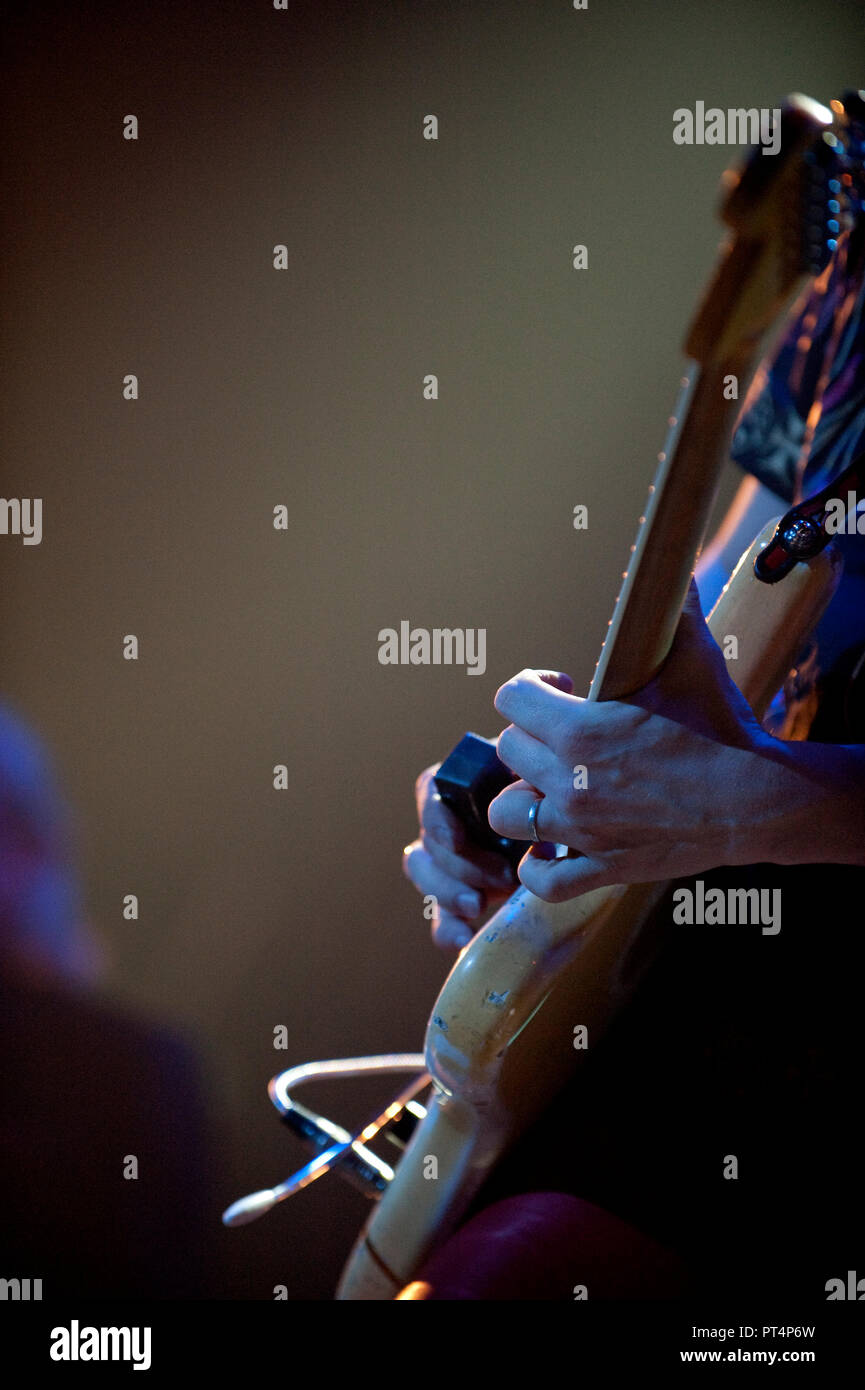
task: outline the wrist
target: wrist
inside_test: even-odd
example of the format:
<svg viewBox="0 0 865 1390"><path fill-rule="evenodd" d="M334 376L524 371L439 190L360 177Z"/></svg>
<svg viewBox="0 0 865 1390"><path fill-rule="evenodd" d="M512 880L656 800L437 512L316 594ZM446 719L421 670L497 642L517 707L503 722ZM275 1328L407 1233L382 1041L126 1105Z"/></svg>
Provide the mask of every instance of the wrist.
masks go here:
<svg viewBox="0 0 865 1390"><path fill-rule="evenodd" d="M802 863L841 863L865 866L865 747L778 740L762 732L751 750L744 775L748 784L741 799L746 812L737 823L736 863L765 862L787 865Z"/></svg>

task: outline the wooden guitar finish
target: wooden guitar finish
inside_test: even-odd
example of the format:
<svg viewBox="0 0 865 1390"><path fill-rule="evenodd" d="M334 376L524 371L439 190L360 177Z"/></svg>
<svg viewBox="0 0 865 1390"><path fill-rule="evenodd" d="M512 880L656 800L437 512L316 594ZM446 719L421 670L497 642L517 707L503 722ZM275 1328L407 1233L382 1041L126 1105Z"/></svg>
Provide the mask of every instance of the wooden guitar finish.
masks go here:
<svg viewBox="0 0 865 1390"><path fill-rule="evenodd" d="M426 1058L435 1096L346 1266L337 1296L342 1299L391 1299L414 1275L432 1248L447 1236L502 1153L548 1104L584 1055L573 1048L574 1026L586 1024L591 1045L632 993L652 955L647 922L668 884L602 888L561 904L547 904L521 887L460 954L434 1006L426 1037ZM759 337L814 266L804 262L791 227L791 209L802 195L803 151L816 141L832 114L801 98L787 105L781 155L752 164L730 191L722 216L735 232L686 340L690 363L632 556L589 693L589 699L622 699L654 677L668 653L710 512L739 402L728 399L731 376L742 392L754 365ZM770 525L743 558L708 620L716 641L735 633L740 653L730 672L759 717L780 687L803 639L816 623L838 581L838 566L830 549L770 587L753 577L753 559L775 529ZM437 1160L437 1177L424 1176L430 1156Z"/></svg>

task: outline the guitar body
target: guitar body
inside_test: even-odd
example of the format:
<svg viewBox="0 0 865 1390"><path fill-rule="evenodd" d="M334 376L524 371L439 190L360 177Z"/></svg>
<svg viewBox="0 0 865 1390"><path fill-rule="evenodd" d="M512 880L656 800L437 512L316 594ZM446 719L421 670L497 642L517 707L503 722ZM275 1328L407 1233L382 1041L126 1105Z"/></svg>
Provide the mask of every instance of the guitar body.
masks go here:
<svg viewBox="0 0 865 1390"><path fill-rule="evenodd" d="M426 1035L426 1059L435 1095L398 1167L395 1178L374 1211L347 1264L337 1296L350 1300L391 1299L413 1278L426 1257L454 1228L495 1163L549 1104L587 1053L573 1047L575 1026L585 1025L593 1042L630 997L653 957L653 941L663 924L652 921L653 911L667 891L668 883L602 888L561 905L543 903L523 888L513 895L459 956L434 1007ZM841 568L833 550L825 550L808 565L799 564L781 584L769 588L753 576L753 561L775 531L772 522L743 557L708 620L716 641L736 633L740 652L732 674L752 708L761 716L837 586Z"/></svg>

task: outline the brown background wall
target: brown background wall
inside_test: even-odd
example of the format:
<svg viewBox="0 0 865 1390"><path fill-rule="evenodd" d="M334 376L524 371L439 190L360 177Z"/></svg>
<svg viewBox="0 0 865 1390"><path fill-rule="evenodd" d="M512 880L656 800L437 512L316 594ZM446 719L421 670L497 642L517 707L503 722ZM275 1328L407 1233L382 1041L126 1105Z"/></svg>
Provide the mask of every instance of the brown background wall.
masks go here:
<svg viewBox="0 0 865 1390"><path fill-rule="evenodd" d="M216 1125L231 1167L224 1201L285 1176L300 1154L278 1128L263 1090L271 1072L300 1059L417 1047L444 968L398 861L413 828L412 778L468 728L494 732L493 692L523 665L559 665L587 684L674 394L684 325L717 243L716 187L731 150L673 145L672 112L678 105L773 106L791 89L825 100L865 80L860 5L845 0L595 1L579 14L567 3L333 3L105 4L11 6L7 45L3 495L44 498L44 542L35 548L1 537L3 695L49 742L74 811L89 913L110 953L109 991L133 1009L183 1026L207 1057ZM299 1298L327 1297L365 1207L333 1181L311 1190L258 1227L224 1236L227 1293L267 1299L278 1281ZM377 632L405 618L417 625L487 628L488 672L379 666ZM140 661L121 660L123 634L139 635ZM440 116L438 143L420 138L426 112ZM570 269L573 243L589 246L589 270ZM426 372L440 376L439 402L421 399ZM290 790L272 790L273 764L289 765ZM139 374L140 400L121 399L125 373ZM140 921L123 921L121 900L139 894ZM290 270L271 268L276 242L289 245ZM275 504L289 505L289 531L272 530ZM572 508L589 506L589 531L572 530ZM140 119L138 142L121 138L127 112ZM273 1051L272 1029L288 1026L288 1052ZM344 1116L360 1105L324 1093Z"/></svg>

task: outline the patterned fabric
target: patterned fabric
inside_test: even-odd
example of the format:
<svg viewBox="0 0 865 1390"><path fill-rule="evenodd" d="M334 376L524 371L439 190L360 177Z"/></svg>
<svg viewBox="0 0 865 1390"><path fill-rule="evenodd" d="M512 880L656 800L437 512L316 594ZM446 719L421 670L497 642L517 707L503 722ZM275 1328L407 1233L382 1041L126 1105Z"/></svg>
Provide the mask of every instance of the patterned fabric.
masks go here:
<svg viewBox="0 0 865 1390"><path fill-rule="evenodd" d="M794 305L772 363L760 367L749 390L732 441L731 454L735 462L792 505L834 481L865 448L865 278L862 274L862 236L854 248L849 233L843 234L831 263Z"/></svg>
<svg viewBox="0 0 865 1390"><path fill-rule="evenodd" d="M772 361L760 366L744 402L730 450L734 461L792 506L832 483L865 448L865 218L852 235L845 233L830 264L819 278L807 287L791 310ZM859 661L865 648L865 536L841 534L834 541L844 560L844 580L816 630L817 657L814 667L819 702L824 714L817 737L824 742L860 741L865 735L865 670ZM767 727L782 738L797 709L787 693L777 698Z"/></svg>

